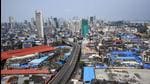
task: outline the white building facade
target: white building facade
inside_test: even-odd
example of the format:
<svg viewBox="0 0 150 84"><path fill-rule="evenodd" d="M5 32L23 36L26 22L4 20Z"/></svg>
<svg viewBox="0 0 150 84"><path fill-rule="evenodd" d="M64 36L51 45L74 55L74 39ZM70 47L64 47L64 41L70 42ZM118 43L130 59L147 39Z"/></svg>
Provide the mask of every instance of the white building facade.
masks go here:
<svg viewBox="0 0 150 84"><path fill-rule="evenodd" d="M40 38L44 38L43 23L42 11L41 13L41 11L36 11L35 14L36 21L36 25L38 33L38 35Z"/></svg>

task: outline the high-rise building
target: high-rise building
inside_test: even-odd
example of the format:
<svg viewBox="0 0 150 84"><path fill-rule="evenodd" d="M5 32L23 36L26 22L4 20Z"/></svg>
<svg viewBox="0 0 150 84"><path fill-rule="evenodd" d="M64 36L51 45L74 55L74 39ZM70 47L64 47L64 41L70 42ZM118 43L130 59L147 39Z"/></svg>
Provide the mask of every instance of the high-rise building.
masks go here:
<svg viewBox="0 0 150 84"><path fill-rule="evenodd" d="M90 19L90 23L93 23L94 17L91 16Z"/></svg>
<svg viewBox="0 0 150 84"><path fill-rule="evenodd" d="M58 19L56 18L54 18L55 26L57 28L59 28Z"/></svg>
<svg viewBox="0 0 150 84"><path fill-rule="evenodd" d="M28 24L28 21L26 20L24 20L24 24Z"/></svg>
<svg viewBox="0 0 150 84"><path fill-rule="evenodd" d="M41 11L36 11L35 14L36 22L36 26L38 31L38 35L40 38L44 38L43 23L43 20Z"/></svg>
<svg viewBox="0 0 150 84"><path fill-rule="evenodd" d="M52 25L50 17L49 19L48 17L47 22L49 27Z"/></svg>
<svg viewBox="0 0 150 84"><path fill-rule="evenodd" d="M70 24L69 25L70 30L71 28L72 33L76 35L76 33L80 31L81 27L81 21L77 19L76 20L72 20Z"/></svg>
<svg viewBox="0 0 150 84"><path fill-rule="evenodd" d="M14 26L14 17L10 16L9 19L10 28L13 28Z"/></svg>
<svg viewBox="0 0 150 84"><path fill-rule="evenodd" d="M32 25L36 25L35 19L33 18L31 18L31 23Z"/></svg>
<svg viewBox="0 0 150 84"><path fill-rule="evenodd" d="M82 19L82 23L81 28L82 26L81 31L83 37L87 37L88 33L89 33L89 29L88 20L84 19Z"/></svg>

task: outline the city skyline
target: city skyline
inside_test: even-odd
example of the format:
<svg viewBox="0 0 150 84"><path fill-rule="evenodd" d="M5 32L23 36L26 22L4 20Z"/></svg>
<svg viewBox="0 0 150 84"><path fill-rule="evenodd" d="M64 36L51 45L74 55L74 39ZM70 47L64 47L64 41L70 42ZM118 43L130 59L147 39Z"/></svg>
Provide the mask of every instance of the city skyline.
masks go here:
<svg viewBox="0 0 150 84"><path fill-rule="evenodd" d="M60 0L62 1L54 0L46 0L42 1L32 0L2 0L1 13L2 11L1 20L3 22L8 22L8 18L9 16L13 16L17 22L18 21L31 20L32 17L36 18L34 16L35 9L36 10L41 10L43 14L43 17L46 18L53 16L55 17L70 18L74 16L84 17L91 16L96 16L104 20L150 20L150 10L149 12L150 4L149 6L150 1L148 0Z"/></svg>

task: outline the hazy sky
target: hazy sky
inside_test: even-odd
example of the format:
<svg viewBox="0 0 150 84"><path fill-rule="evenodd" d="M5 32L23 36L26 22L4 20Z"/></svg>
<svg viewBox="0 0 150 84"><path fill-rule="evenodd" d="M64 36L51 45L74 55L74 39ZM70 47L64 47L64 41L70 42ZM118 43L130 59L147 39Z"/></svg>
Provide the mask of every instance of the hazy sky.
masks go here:
<svg viewBox="0 0 150 84"><path fill-rule="evenodd" d="M4 21L8 21L8 17L10 16L14 16L17 21L21 21L26 20L24 19L30 20L31 17L34 17L35 10L42 10L44 18L52 16L61 17L84 16L97 16L105 20L146 20L150 20L150 0L1 0L1 13L2 11L1 20Z"/></svg>

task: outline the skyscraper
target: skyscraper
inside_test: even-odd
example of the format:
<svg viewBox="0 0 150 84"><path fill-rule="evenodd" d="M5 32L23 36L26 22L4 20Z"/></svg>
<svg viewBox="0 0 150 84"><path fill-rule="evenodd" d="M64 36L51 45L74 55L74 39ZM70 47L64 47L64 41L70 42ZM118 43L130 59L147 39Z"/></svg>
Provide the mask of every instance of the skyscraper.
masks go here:
<svg viewBox="0 0 150 84"><path fill-rule="evenodd" d="M43 23L43 20L41 11L36 11L35 14L36 22L36 26L38 31L38 35L40 38L44 38Z"/></svg>
<svg viewBox="0 0 150 84"><path fill-rule="evenodd" d="M10 16L9 19L10 28L13 28L14 24L14 17Z"/></svg>
<svg viewBox="0 0 150 84"><path fill-rule="evenodd" d="M90 19L90 23L93 23L94 17L91 16Z"/></svg>
<svg viewBox="0 0 150 84"><path fill-rule="evenodd" d="M56 29L57 28L59 28L59 26L57 18L55 17L54 19Z"/></svg>
<svg viewBox="0 0 150 84"><path fill-rule="evenodd" d="M81 21L78 19L74 19L70 22L69 27L70 28L71 28L72 33L76 35L76 33L80 31L81 27Z"/></svg>
<svg viewBox="0 0 150 84"><path fill-rule="evenodd" d="M33 18L31 18L31 24L33 25L37 24L35 22L35 19Z"/></svg>
<svg viewBox="0 0 150 84"><path fill-rule="evenodd" d="M88 33L89 33L89 29L88 20L84 19L82 19L82 25L80 26L82 26L81 30L82 34L83 37L87 37Z"/></svg>

